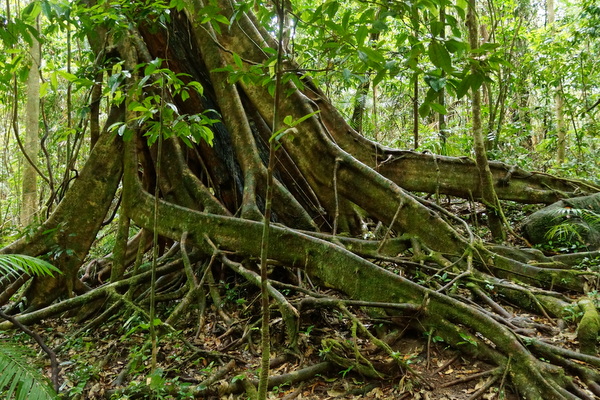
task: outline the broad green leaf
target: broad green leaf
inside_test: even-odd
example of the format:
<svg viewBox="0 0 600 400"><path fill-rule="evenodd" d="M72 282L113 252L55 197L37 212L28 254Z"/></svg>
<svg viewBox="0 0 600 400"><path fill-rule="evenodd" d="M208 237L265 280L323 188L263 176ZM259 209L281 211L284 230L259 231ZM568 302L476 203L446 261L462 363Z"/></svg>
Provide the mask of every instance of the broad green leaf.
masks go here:
<svg viewBox="0 0 600 400"><path fill-rule="evenodd" d="M189 92L186 90L184 90L180 92L181 100L184 102L190 97Z"/></svg>
<svg viewBox="0 0 600 400"><path fill-rule="evenodd" d="M48 92L49 84L48 82L42 82L40 86L40 98L41 98L45 97Z"/></svg>
<svg viewBox="0 0 600 400"><path fill-rule="evenodd" d="M383 70L378 71L375 77L372 82L373 86L377 86L387 75L387 71L385 69L381 69Z"/></svg>
<svg viewBox="0 0 600 400"><path fill-rule="evenodd" d="M347 10L344 14L342 18L342 26L343 30L348 30L349 21L350 17L352 14L353 13L352 10Z"/></svg>
<svg viewBox="0 0 600 400"><path fill-rule="evenodd" d="M445 45L448 51L452 53L456 53L460 54L460 53L465 51L468 47L467 43L462 40L462 39L455 37L451 37L445 41Z"/></svg>
<svg viewBox="0 0 600 400"><path fill-rule="evenodd" d="M447 108L442 105L438 103L430 103L429 105L431 109L432 109L440 114L446 115L447 113Z"/></svg>
<svg viewBox="0 0 600 400"><path fill-rule="evenodd" d="M440 35L445 26L445 24L435 19L432 19L430 23L431 34L435 37L441 36Z"/></svg>
<svg viewBox="0 0 600 400"><path fill-rule="evenodd" d="M363 47L365 43L365 41L368 35L368 28L364 25L360 25L357 30L355 35L357 44L359 47Z"/></svg>
<svg viewBox="0 0 600 400"><path fill-rule="evenodd" d="M476 49L472 50L473 53L481 53L490 52L502 46L498 43L484 43Z"/></svg>
<svg viewBox="0 0 600 400"><path fill-rule="evenodd" d="M326 4L326 13L331 19L334 17L338 10L340 6L340 3L337 1L332 1Z"/></svg>
<svg viewBox="0 0 600 400"><path fill-rule="evenodd" d="M381 52L374 49L373 48L364 46L365 47L360 47L358 51L359 53L359 58L361 52L366 58L367 59L379 64L384 64L386 60L385 59L385 58ZM363 58L365 57L360 57Z"/></svg>
<svg viewBox="0 0 600 400"><path fill-rule="evenodd" d="M438 92L443 89L446 85L446 78L444 77L437 77L429 75L424 76L424 80L430 88L431 87L434 91Z"/></svg>
<svg viewBox="0 0 600 400"><path fill-rule="evenodd" d="M419 116L423 118L429 115L430 111L430 103L424 102L426 103L421 104L421 105L419 108Z"/></svg>
<svg viewBox="0 0 600 400"><path fill-rule="evenodd" d="M237 53L233 53L233 58L234 62L239 69L243 68L243 63L240 57Z"/></svg>
<svg viewBox="0 0 600 400"><path fill-rule="evenodd" d="M472 90L475 91L479 89L483 83L485 79L484 75L480 73L476 73L471 75L470 81L470 85Z"/></svg>
<svg viewBox="0 0 600 400"><path fill-rule="evenodd" d="M471 87L469 79L470 79L471 75L467 74L456 86L456 90L455 88L457 98L459 99L465 96Z"/></svg>
<svg viewBox="0 0 600 400"><path fill-rule="evenodd" d="M42 9L41 5L39 1L32 1L23 9L22 13L23 19L28 21L29 22L33 22L38 16L42 10Z"/></svg>
<svg viewBox="0 0 600 400"><path fill-rule="evenodd" d="M57 74L64 78L66 80L70 82L73 82L77 80L78 79L76 75L67 72L62 70L56 70Z"/></svg>
<svg viewBox="0 0 600 400"><path fill-rule="evenodd" d="M434 40L430 44L428 50L428 54L431 61L436 67L440 68L449 73L453 72L452 71L452 66L450 54L449 54L447 49L439 42Z"/></svg>

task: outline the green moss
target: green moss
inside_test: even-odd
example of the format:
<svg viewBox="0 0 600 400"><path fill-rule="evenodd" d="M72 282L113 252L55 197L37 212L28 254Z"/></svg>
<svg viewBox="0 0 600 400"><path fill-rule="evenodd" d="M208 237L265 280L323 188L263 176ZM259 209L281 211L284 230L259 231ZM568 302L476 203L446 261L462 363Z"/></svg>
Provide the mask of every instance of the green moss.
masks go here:
<svg viewBox="0 0 600 400"><path fill-rule="evenodd" d="M577 335L580 346L580 351L585 354L592 355L597 355L596 347L599 331L600 333L600 315L599 315L595 305L590 299L579 300L579 306L582 310L584 314L578 326Z"/></svg>

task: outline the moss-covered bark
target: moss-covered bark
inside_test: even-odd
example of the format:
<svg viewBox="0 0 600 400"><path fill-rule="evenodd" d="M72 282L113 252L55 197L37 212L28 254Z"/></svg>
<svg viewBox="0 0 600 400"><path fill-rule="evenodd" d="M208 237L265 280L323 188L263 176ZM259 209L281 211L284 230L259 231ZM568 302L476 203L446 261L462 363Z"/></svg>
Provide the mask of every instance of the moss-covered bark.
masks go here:
<svg viewBox="0 0 600 400"><path fill-rule="evenodd" d="M475 163L471 160L425 155L382 147L355 134L314 84L305 78L303 87L286 86L290 93L278 111L295 119L319 112L296 127L294 137L283 138L274 175L275 189L269 251L270 263L304 273L321 286L335 289L356 300L411 304L412 328L441 336L445 342L470 356L482 358L507 371L515 389L527 398L575 398L566 390L572 388L560 368L576 358L562 354L556 362L543 363L536 358L549 348L529 347L507 311L499 315L478 305L457 290L469 286L474 292L487 293L486 302L505 302L546 316L559 316L568 300L557 291L583 292L595 270L573 271L570 266L582 259L551 258L521 249L484 245L467 224L408 191L413 190L475 198L481 197ZM186 11L171 10L168 28L145 21L131 35L135 43L116 43L113 51L130 66L166 55L166 66L204 85L204 96L193 95L186 101L176 97L171 99L181 113L194 114L212 109L219 121L212 126L214 146L199 142L187 147L174 137L164 141L163 158L157 171L157 149L144 141L142 126L126 144L118 137L102 134L82 172L59 207L38 234L2 250L38 255L58 247L74 251L64 252L58 262L71 286L78 282L76 276L120 183L122 146L126 146L121 218L130 218L133 225L149 231L154 229L154 196L159 197L157 233L162 241L177 242L183 237L213 267L228 265L256 283L255 275L238 268L240 260L252 266L260 254L266 186L266 142L273 133L273 100L265 87L244 82L231 83L228 74L217 68L232 64L232 51L241 56L246 66L260 64L267 57L261 47L274 46L272 39L256 24L251 14L238 13L236 23L218 33L209 25L199 25L200 4L190 0ZM499 198L530 202L549 202L574 193L599 191L597 186L514 169L500 163L489 164ZM132 240L127 248L116 252L128 255L113 275L115 288L129 278L127 286L142 282L129 277L150 244L144 242L136 249ZM30 291L37 297L36 307L66 292L65 278L37 282ZM592 387L589 371L574 369L572 373ZM106 126L126 118L116 107ZM222 13L230 18L233 12L230 3L221 0ZM356 233L375 235L373 240L346 237ZM192 274L179 265L178 273L195 283ZM157 172L161 172L158 193L153 193ZM377 237L367 224L381 225ZM184 257L175 245L170 256ZM436 283L444 274L450 280ZM290 71L297 67L287 60ZM51 235L41 233L54 228Z"/></svg>
<svg viewBox="0 0 600 400"><path fill-rule="evenodd" d="M37 230L33 236L24 238L0 250L3 253L19 253L33 255L47 254L51 262L61 269L63 274L55 278L47 277L36 278L27 295L32 309L49 304L61 295L72 295L73 290L80 290L77 273L82 265L111 205L115 199L115 193L121 181L122 165L122 139L105 131L93 150L89 159L57 208L48 219ZM109 118L112 124L122 118L122 110L115 108Z"/></svg>

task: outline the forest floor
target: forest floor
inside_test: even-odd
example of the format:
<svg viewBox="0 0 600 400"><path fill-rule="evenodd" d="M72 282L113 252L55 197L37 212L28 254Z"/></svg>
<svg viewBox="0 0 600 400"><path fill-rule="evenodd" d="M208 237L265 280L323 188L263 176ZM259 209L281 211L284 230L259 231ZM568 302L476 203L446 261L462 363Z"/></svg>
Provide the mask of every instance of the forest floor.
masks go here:
<svg viewBox="0 0 600 400"><path fill-rule="evenodd" d="M243 377L256 378L260 363L260 294L257 288L237 275L220 276L214 288L222 300L222 306L218 309L211 303L207 306L200 330L198 310L192 307L175 327L176 331L166 331L159 326L157 365L154 373L150 373L151 353L147 317L142 310L148 308L147 299L137 303L142 306L136 312L123 307L104 320L106 304L96 304L85 308L96 310L79 322L81 315L67 315L45 320L33 327L56 352L60 363L60 397L73 400L96 399L248 399L240 383ZM422 335L409 327L418 325L418 315L403 318L369 313L364 308L347 306L347 314L334 306L308 309L300 313L297 347L293 350L288 348L284 322L275 308L271 314L271 376L289 374L330 360L330 368L292 384L284 383L272 388L269 393L269 399L425 399L430 400L517 399L504 377L490 386L486 386L491 366L464 356L456 349L449 348L439 337ZM577 350L576 325L567 321L555 321L529 314L504 304L515 320L526 320L548 329L538 329L536 338L573 350ZM49 361L26 334L14 332L1 332L0 340L25 344L35 350L46 374L50 375ZM308 292L335 300L343 297L338 293L313 287L304 292L290 287L281 291L296 308ZM448 204L449 211L470 219L484 210L470 211L468 203ZM373 335L387 344L392 351L392 355L375 345L357 325L357 320ZM177 303L172 301L158 303L158 318L165 321ZM381 377L367 376L357 369L361 359L383 373ZM331 361L332 343L347 344L341 352L337 352L345 366ZM523 212L520 207L510 210L513 221L521 219ZM454 296L470 297L470 293L458 288ZM181 283L169 290L175 292L180 289ZM189 394L193 388L196 396Z"/></svg>
<svg viewBox="0 0 600 400"><path fill-rule="evenodd" d="M255 313L259 300L254 288L246 284L239 286L224 285L227 302L223 310L231 318L229 326L222 322L223 314L209 307L203 328L198 333L196 312L189 314L189 324L179 331L161 335L158 344L158 363L155 375L150 374L150 357L148 326L136 315L119 315L88 331L80 331L84 325L67 316L46 320L34 327L57 352L60 365L60 383L64 399L182 399L194 397L185 393L186 388L196 387L222 371L223 375L201 395L195 397L208 399L247 399L246 393L218 394L222 389L245 374L254 377L260 363L258 323ZM382 380L362 375L352 367L333 366L328 371L292 385L283 384L272 388L269 399L421 399L441 400L486 399L517 399L502 383L483 389L487 378L484 373L492 368L483 362L466 359L434 338L416 336L413 330L405 329L408 321L393 321L370 317L361 309L353 307L352 312L376 335L385 340L409 369L391 369ZM302 314L297 351L293 357L286 357L285 336L281 319L274 318L272 322L272 357L276 360L270 371L271 375L285 374L322 362L327 351L324 346L325 338L347 343L375 365L389 365L392 359L354 329L352 321L335 309L317 309ZM573 348L576 341L574 327L566 327L560 334L542 339ZM11 337L0 338L34 346L26 335L13 333ZM541 324L553 324L530 315L518 315ZM39 362L46 362L45 371L50 374L48 363L39 352ZM356 360L356 354L347 357Z"/></svg>

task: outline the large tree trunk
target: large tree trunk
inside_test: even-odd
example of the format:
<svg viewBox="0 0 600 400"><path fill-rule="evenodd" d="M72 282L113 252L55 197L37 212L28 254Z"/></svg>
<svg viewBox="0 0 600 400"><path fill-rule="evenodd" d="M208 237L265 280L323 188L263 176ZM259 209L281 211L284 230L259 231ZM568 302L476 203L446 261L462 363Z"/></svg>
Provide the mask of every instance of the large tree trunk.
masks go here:
<svg viewBox="0 0 600 400"><path fill-rule="evenodd" d="M296 120L317 111L280 140L274 177L273 206L269 261L293 270L302 270L313 279L359 300L410 304L421 311L412 328L438 335L470 356L481 358L507 371L515 390L527 398L576 398L572 387L558 367L570 366L572 355L548 356L548 345L535 347L535 338L522 338L508 321L478 307L464 297L448 295L450 287L432 287L409 280L413 270L424 266L435 273L451 272L455 284L476 292L492 287L498 297L528 310L558 316L566 303L556 290L584 291L586 275L567 267L573 260L549 258L538 252L484 245L461 220L408 191L444 193L477 200L483 196L476 164L471 160L427 155L386 148L363 138L350 128L313 83L306 79L302 88L286 85L287 96L277 112ZM202 9L191 7L182 11L171 10L168 28L148 22L111 44L112 56L119 55L129 67L161 58L174 73L184 73L204 86L203 97L193 92L187 101L163 91L160 98L173 103L181 114L195 115L209 110L217 122L210 127L214 135L213 146L201 141L187 146L177 137L165 139L159 164L156 145L149 145L143 136L149 128L126 119L136 114L113 105L106 127L121 121L129 126L129 141L105 130L94 147L87 164L54 213L37 234L1 250L38 255L51 251L64 274L61 278L37 280L28 293L35 309L74 289L86 289L76 276L112 203L123 173L120 215L145 230L155 229L162 239L178 242L185 236L200 257L230 266L241 260L253 266L260 253L267 180L267 142L273 134L273 100L267 88L242 80L232 84L226 68L243 59L244 68L264 62L267 54L260 49L275 46L271 37L256 23L252 15L238 12L234 23L217 31L209 24L201 25ZM598 186L527 172L497 162L489 165L500 198L529 202L551 202L563 196L598 192ZM382 241L374 242L346 236L361 232L369 219L387 228ZM594 391L600 359L588 357L590 365L573 372ZM141 274L122 281L120 270L110 288L143 283ZM187 252L178 252L184 262L170 264L168 271L182 274ZM221 12L230 20L233 14L230 2L220 1ZM93 300L106 295L107 286L93 290ZM124 260L132 258L119 255L118 267L134 268ZM400 274L375 264L373 260L393 266ZM151 95L156 88L148 88L135 96ZM30 323L40 312L20 317ZM470 338L476 344L464 347L464 337ZM286 71L296 68L291 61L286 61ZM123 85L133 88L135 77ZM285 319L295 319L282 310ZM157 175L159 191L154 191Z"/></svg>

